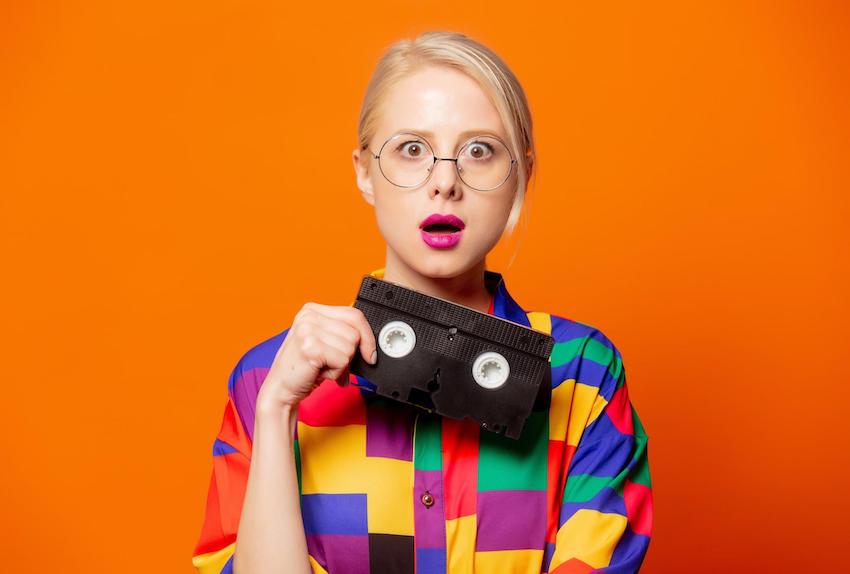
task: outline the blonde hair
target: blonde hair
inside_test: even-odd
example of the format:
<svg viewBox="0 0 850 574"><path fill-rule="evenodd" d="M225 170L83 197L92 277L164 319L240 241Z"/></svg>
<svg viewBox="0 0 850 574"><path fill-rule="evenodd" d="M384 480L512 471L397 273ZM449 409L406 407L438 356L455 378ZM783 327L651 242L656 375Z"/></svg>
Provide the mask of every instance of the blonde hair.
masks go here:
<svg viewBox="0 0 850 574"><path fill-rule="evenodd" d="M529 106L523 89L516 77L504 61L494 52L482 44L461 33L445 31L427 31L412 39L402 39L390 45L378 62L367 87L359 115L358 138L360 148L365 149L375 134L379 119L380 107L385 95L396 81L409 74L429 65L444 65L465 73L477 82L490 97L499 114L508 136L507 143L517 161L517 187L512 207L505 229L508 235L512 234L520 217L529 181L536 173L536 155L532 131L532 120Z"/></svg>

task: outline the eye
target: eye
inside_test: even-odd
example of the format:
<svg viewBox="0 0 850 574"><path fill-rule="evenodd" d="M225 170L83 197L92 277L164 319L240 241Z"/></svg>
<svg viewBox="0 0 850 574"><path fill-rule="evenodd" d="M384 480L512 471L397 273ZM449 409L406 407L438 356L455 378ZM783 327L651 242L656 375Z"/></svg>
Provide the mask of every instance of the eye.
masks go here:
<svg viewBox="0 0 850 574"><path fill-rule="evenodd" d="M407 140L396 147L395 151L402 154L404 156L412 158L420 158L427 154L426 148L422 142L417 140Z"/></svg>
<svg viewBox="0 0 850 574"><path fill-rule="evenodd" d="M494 149L492 145L483 141L474 141L468 145L465 152L471 159L478 160L488 160L493 154Z"/></svg>

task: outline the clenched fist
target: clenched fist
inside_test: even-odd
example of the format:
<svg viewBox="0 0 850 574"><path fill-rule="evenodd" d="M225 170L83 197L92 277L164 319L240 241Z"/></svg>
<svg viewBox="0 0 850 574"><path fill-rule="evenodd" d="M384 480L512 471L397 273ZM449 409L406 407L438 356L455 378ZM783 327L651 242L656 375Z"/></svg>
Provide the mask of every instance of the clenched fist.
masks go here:
<svg viewBox="0 0 850 574"><path fill-rule="evenodd" d="M308 302L298 311L263 383L257 398L256 410L266 412L281 412L287 408L293 409L325 379L335 379L339 385L348 385L350 361L358 350L367 362L374 365L377 355L375 338L371 328L362 311L352 306L332 306Z"/></svg>

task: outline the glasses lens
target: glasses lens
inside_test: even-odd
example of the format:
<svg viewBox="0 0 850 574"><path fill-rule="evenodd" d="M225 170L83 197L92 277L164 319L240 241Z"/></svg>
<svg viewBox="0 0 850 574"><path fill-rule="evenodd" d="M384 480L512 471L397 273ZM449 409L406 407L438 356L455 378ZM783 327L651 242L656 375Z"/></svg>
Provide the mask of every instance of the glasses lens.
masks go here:
<svg viewBox="0 0 850 574"><path fill-rule="evenodd" d="M434 163L434 154L432 149L422 137L412 133L399 133L388 139L379 152L379 166L385 178L395 185L405 187L415 187L426 180ZM462 181L471 188L478 190L491 190L500 186L509 177L512 167L512 159L508 148L498 138L482 135L468 142L461 151L458 157L457 165Z"/></svg>
<svg viewBox="0 0 850 574"><path fill-rule="evenodd" d="M507 147L499 139L488 136L480 136L467 143L458 158L458 165L461 179L470 187L480 190L489 190L498 187L506 180L510 173L512 165L511 156Z"/></svg>
<svg viewBox="0 0 850 574"><path fill-rule="evenodd" d="M401 133L392 137L385 143L380 152L379 166L384 176L392 183L399 186L415 186L427 178L429 169L434 164L433 152L427 143L418 135L406 133Z"/></svg>

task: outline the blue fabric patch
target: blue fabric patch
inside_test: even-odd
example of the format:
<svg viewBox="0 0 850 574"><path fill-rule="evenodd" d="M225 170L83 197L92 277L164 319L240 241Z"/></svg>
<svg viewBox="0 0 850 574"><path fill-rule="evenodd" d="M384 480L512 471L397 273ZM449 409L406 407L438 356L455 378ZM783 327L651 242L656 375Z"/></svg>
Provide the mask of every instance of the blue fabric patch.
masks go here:
<svg viewBox="0 0 850 574"><path fill-rule="evenodd" d="M368 534L367 511L367 495L359 493L353 494L310 494L301 496L301 509L306 535L321 534Z"/></svg>
<svg viewBox="0 0 850 574"><path fill-rule="evenodd" d="M420 548L416 550L416 570L417 574L445 574L447 569L446 558L446 549L442 548Z"/></svg>
<svg viewBox="0 0 850 574"><path fill-rule="evenodd" d="M218 439L216 439L213 446L213 456L220 456L226 454L238 452L236 448L225 442Z"/></svg>

